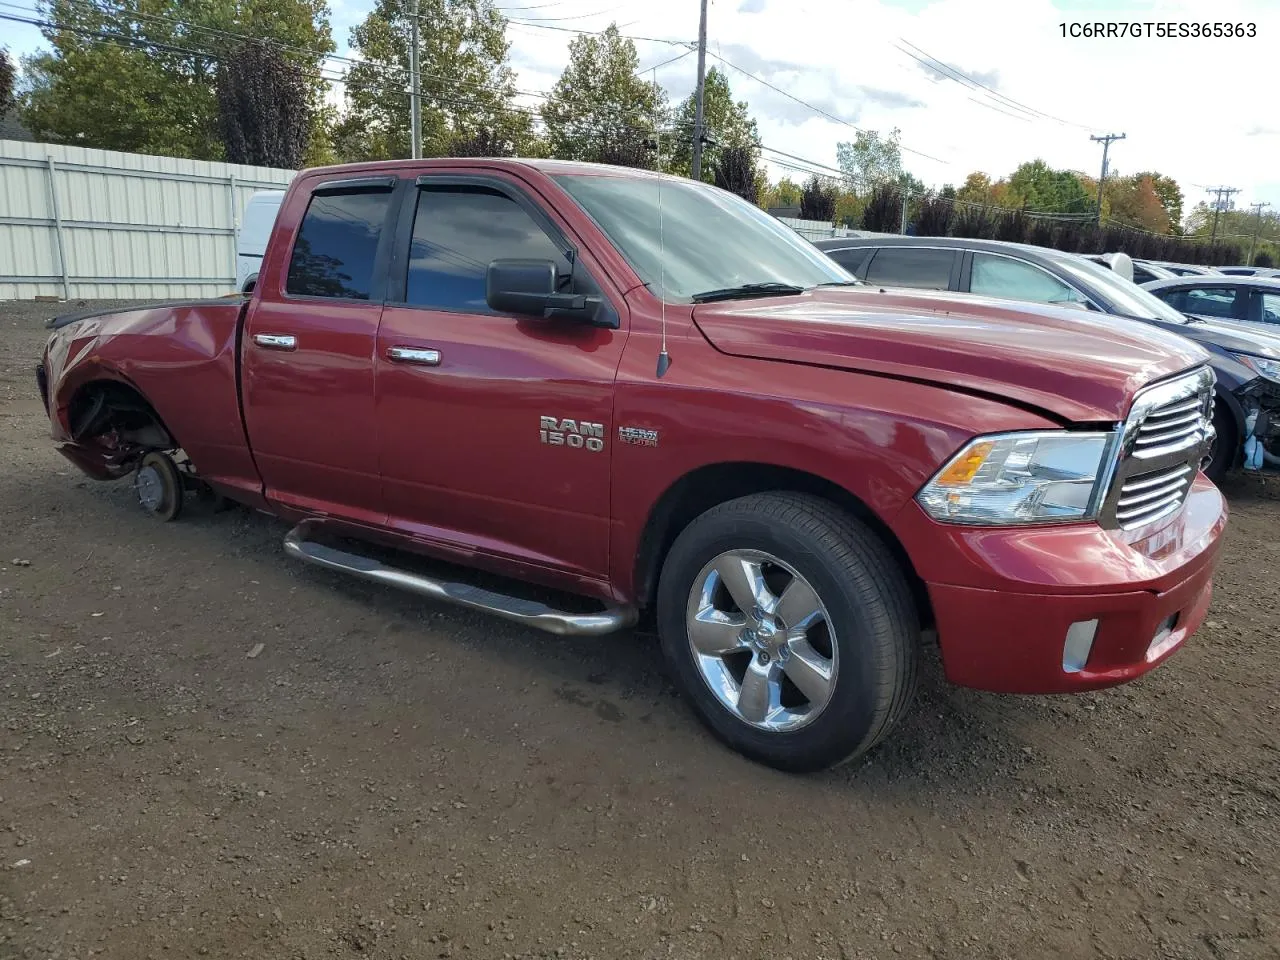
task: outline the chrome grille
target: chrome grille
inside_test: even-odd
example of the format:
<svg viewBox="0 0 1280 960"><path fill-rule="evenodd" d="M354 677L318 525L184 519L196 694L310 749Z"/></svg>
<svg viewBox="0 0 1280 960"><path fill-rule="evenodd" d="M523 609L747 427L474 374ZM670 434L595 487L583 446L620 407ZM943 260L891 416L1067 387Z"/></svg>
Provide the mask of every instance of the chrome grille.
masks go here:
<svg viewBox="0 0 1280 960"><path fill-rule="evenodd" d="M1207 367L1148 388L1138 395L1123 428L1115 473L1100 517L1104 525L1130 530L1176 513L1185 501L1202 460L1208 454L1213 438L1212 424L1214 373Z"/></svg>
<svg viewBox="0 0 1280 960"><path fill-rule="evenodd" d="M1116 505L1115 516L1121 527L1126 528L1139 525L1161 517L1177 509L1185 498L1194 477L1193 468L1184 464L1171 468L1133 476L1124 482Z"/></svg>

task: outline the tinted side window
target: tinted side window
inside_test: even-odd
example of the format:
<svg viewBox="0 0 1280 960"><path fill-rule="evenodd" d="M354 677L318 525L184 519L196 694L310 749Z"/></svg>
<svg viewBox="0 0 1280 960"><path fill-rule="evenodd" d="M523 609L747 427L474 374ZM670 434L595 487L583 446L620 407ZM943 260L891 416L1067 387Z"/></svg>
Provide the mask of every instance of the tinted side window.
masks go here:
<svg viewBox="0 0 1280 960"><path fill-rule="evenodd" d="M365 190L356 192L317 194L311 199L292 252L286 287L288 294L339 298L370 299L375 258L391 194L389 190Z"/></svg>
<svg viewBox="0 0 1280 960"><path fill-rule="evenodd" d="M499 191L482 186L444 185L420 188L414 222L406 290L406 303L476 313L492 313L485 300L486 274L490 260L513 258L549 260L555 263L561 290L568 290L572 271L563 250L519 203Z"/></svg>
<svg viewBox="0 0 1280 960"><path fill-rule="evenodd" d="M1143 267L1135 263L1133 266L1133 282L1139 284L1150 282L1159 279L1156 275Z"/></svg>
<svg viewBox="0 0 1280 960"><path fill-rule="evenodd" d="M825 251L838 264L852 274L856 274L876 248L864 247L854 248Z"/></svg>
<svg viewBox="0 0 1280 960"><path fill-rule="evenodd" d="M1198 287L1161 293L1161 297L1173 307L1183 313L1222 318L1236 318L1236 287Z"/></svg>
<svg viewBox="0 0 1280 960"><path fill-rule="evenodd" d="M888 247L879 249L870 264L866 278L870 282L896 286L948 290L953 265L955 261L955 252L950 250L928 249L919 249L907 247Z"/></svg>
<svg viewBox="0 0 1280 960"><path fill-rule="evenodd" d="M1048 303L1073 302L1083 299L1074 289L1045 271L1031 264L1001 256L995 256L974 251L972 260L970 292L994 297Z"/></svg>

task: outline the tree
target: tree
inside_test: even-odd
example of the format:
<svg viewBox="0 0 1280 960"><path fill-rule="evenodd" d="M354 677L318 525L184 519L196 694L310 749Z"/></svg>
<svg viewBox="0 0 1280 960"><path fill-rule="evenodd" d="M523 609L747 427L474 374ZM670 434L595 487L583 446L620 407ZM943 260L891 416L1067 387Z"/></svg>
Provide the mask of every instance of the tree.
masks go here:
<svg viewBox="0 0 1280 960"><path fill-rule="evenodd" d="M834 223L849 228L856 228L861 221L864 202L852 189L842 189L837 194L834 213Z"/></svg>
<svg viewBox="0 0 1280 960"><path fill-rule="evenodd" d="M882 137L877 131L858 130L854 142L837 143L837 163L843 173L852 178L859 187L873 187L882 183L897 182L903 173L900 143L900 130L896 127L886 136Z"/></svg>
<svg viewBox="0 0 1280 960"><path fill-rule="evenodd" d="M419 76L423 156L448 156L456 144L470 141L484 131L498 141L523 147L532 137L531 113L514 107L515 77L508 63L509 51L505 19L491 0L420 0ZM351 47L363 62L352 66L346 77L346 111L335 132L335 147L343 160L405 158L411 154L409 52L412 30L408 0L378 0L374 8L351 32Z"/></svg>
<svg viewBox="0 0 1280 960"><path fill-rule="evenodd" d="M216 79L221 134L228 162L296 169L302 167L308 144L311 121L308 84L300 66L283 55L278 48L259 43L245 43L233 49L230 56L221 62Z"/></svg>
<svg viewBox="0 0 1280 960"><path fill-rule="evenodd" d="M887 233L898 233L901 223L901 190L895 183L882 183L869 192L863 210L863 227L869 231Z"/></svg>
<svg viewBox="0 0 1280 960"><path fill-rule="evenodd" d="M955 213L955 207L950 201L951 197L944 196L941 192L937 194L927 193L920 199L914 221L914 234L920 236L947 236Z"/></svg>
<svg viewBox="0 0 1280 960"><path fill-rule="evenodd" d="M0 47L0 117L3 117L13 102L16 70L7 48Z"/></svg>
<svg viewBox="0 0 1280 960"><path fill-rule="evenodd" d="M583 161L616 162L649 168L656 166L656 153L645 145L656 140L656 129L666 111L665 93L637 76L638 58L633 41L621 36L613 23L601 35L580 34L569 45L569 63L554 86L542 111L548 149L553 157Z"/></svg>
<svg viewBox="0 0 1280 960"><path fill-rule="evenodd" d="M980 204L989 205L993 203L993 186L989 176L984 173L975 171L967 176L964 182L956 192L956 199L968 204Z"/></svg>
<svg viewBox="0 0 1280 960"><path fill-rule="evenodd" d="M1251 238L1256 232L1260 243L1267 241L1280 244L1280 211L1264 213L1261 217L1251 209L1244 207L1239 209L1223 210L1218 215L1218 237ZM1195 206L1187 218L1187 235L1207 239L1212 233L1214 213L1211 205L1202 201Z"/></svg>
<svg viewBox="0 0 1280 960"><path fill-rule="evenodd" d="M800 205L801 219L833 223L835 214L837 191L834 186L813 174L806 183L801 194Z"/></svg>
<svg viewBox="0 0 1280 960"><path fill-rule="evenodd" d="M1070 171L1052 169L1041 159L1021 164L1008 179L1008 194L1004 204L1015 207L1024 207L1033 211L1071 213L1088 213L1091 206L1089 194L1078 176Z"/></svg>
<svg viewBox="0 0 1280 960"><path fill-rule="evenodd" d="M716 185L740 196L754 204L758 202L759 190L755 160L749 147L743 146L726 147L718 152L714 174L714 181Z"/></svg>
<svg viewBox="0 0 1280 960"><path fill-rule="evenodd" d="M1171 177L1166 176L1154 171L1147 171L1135 175L1140 178L1145 177L1150 179L1152 188L1159 199L1169 220L1173 232L1180 234L1182 227L1184 197L1179 184Z"/></svg>
<svg viewBox="0 0 1280 960"><path fill-rule="evenodd" d="M215 80L219 64L229 58L234 47L247 36L276 47L283 56L297 64L307 78L312 108L320 106L325 85L318 72L323 56L333 49L325 0L75 0L48 0L43 10L48 26L41 28L52 49L23 59L22 122L39 138L109 149L214 160L226 157L220 134Z"/></svg>
<svg viewBox="0 0 1280 960"><path fill-rule="evenodd" d="M704 89L704 129L710 142L704 144L702 172L702 180L713 182L721 152L729 148L746 149L753 167L758 163L761 142L756 122L750 115L746 101L734 101L726 74L713 67L706 75ZM669 158L668 171L684 176L691 176L693 130L696 113L696 90L676 108L674 116L675 146Z"/></svg>
<svg viewBox="0 0 1280 960"><path fill-rule="evenodd" d="M511 157L517 155L517 145L510 139L487 128L480 128L473 133L455 140L450 151L450 156L461 157Z"/></svg>
<svg viewBox="0 0 1280 960"><path fill-rule="evenodd" d="M1276 265L1271 254L1265 251L1260 251L1255 255L1253 265L1255 267L1271 269Z"/></svg>
<svg viewBox="0 0 1280 960"><path fill-rule="evenodd" d="M1118 177L1108 182L1104 199L1104 216L1108 219L1115 219L1127 226L1135 227L1155 233L1166 234L1170 233L1171 221L1167 210L1156 190L1152 176L1147 173L1128 177Z"/></svg>
<svg viewBox="0 0 1280 960"><path fill-rule="evenodd" d="M769 185L760 193L759 204L766 209L784 207L799 207L801 200L802 188L788 177L784 177L776 184Z"/></svg>

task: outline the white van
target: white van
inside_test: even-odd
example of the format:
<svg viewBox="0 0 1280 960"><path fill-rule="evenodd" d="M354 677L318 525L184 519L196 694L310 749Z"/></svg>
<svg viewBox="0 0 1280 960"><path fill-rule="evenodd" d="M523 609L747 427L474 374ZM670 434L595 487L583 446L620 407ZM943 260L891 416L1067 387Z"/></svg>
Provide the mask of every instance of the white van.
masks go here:
<svg viewBox="0 0 1280 960"><path fill-rule="evenodd" d="M251 292L256 282L262 260L280 206L286 192L282 190L262 190L252 194L245 208L237 240L237 267L236 290L241 293Z"/></svg>

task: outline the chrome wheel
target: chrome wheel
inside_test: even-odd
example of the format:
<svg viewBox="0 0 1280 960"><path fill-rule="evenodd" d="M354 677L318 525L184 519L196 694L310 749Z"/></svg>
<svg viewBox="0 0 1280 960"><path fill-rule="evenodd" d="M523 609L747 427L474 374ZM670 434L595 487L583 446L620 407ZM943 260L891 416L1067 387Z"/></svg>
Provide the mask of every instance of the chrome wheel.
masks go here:
<svg viewBox="0 0 1280 960"><path fill-rule="evenodd" d="M741 721L771 733L799 729L814 720L826 706L834 689L838 664L838 652L829 615L815 589L791 567L765 551L735 550L720 554L704 566L693 582L686 611L686 629L699 675L722 705Z"/></svg>

